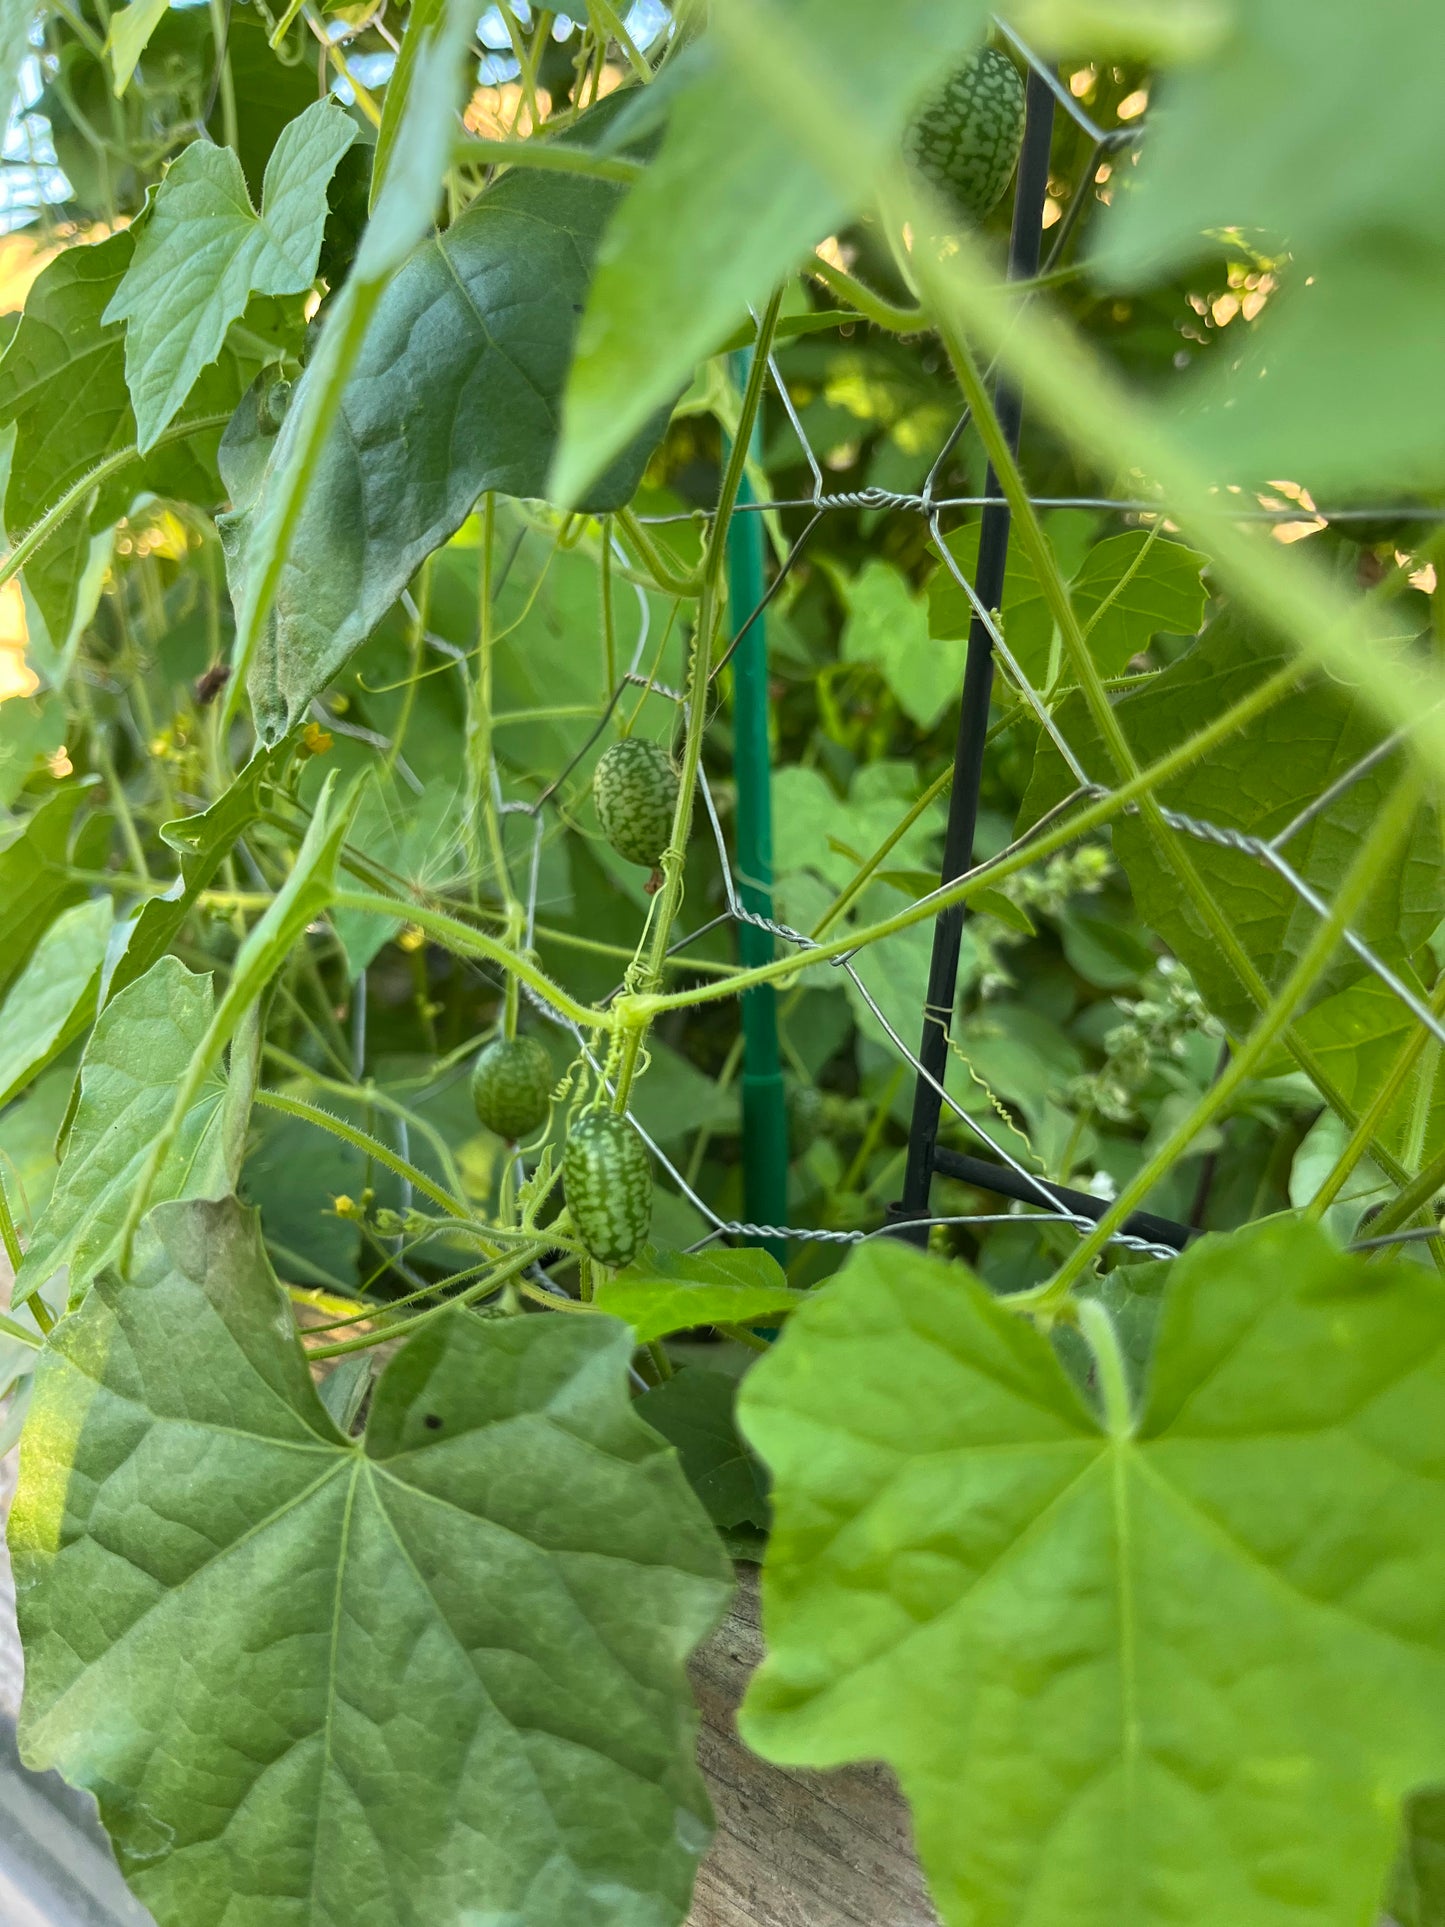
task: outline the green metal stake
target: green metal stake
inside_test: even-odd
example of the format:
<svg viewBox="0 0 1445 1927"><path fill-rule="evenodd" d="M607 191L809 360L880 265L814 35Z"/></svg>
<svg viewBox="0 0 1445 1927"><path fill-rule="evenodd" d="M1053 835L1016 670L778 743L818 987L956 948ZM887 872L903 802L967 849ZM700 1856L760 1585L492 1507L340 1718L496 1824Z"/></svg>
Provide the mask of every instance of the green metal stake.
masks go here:
<svg viewBox="0 0 1445 1927"><path fill-rule="evenodd" d="M765 616L759 614L732 656L737 879L738 897L747 911L773 917L768 674ZM749 1221L770 1226L787 1222L788 1130L774 987L768 984L743 994L742 1132L745 1206ZM759 606L765 591L763 533L760 515L744 513L733 517L728 537L730 608L734 630ZM747 968L772 962L776 950L771 933L743 922L738 931L740 961ZM785 1240L763 1240L763 1245L781 1264L788 1260ZM745 475L738 497L739 505L756 500ZM747 378L747 352L735 358L742 379Z"/></svg>

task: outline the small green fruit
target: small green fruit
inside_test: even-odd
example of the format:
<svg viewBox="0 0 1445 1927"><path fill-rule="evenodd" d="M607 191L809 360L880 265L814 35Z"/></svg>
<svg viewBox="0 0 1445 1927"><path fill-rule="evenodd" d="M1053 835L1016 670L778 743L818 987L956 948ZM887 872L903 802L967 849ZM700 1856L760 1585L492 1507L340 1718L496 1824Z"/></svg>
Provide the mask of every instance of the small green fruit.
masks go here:
<svg viewBox="0 0 1445 1927"><path fill-rule="evenodd" d="M1005 53L986 46L970 57L919 110L904 134L905 158L968 220L980 223L993 210L1008 185L1018 161L1025 123L1025 90L1017 68Z"/></svg>
<svg viewBox="0 0 1445 1927"><path fill-rule="evenodd" d="M592 782L593 797L603 834L616 852L629 861L651 869L657 866L669 840L680 782L666 753L656 743L630 736L611 745L597 761Z"/></svg>
<svg viewBox="0 0 1445 1927"><path fill-rule="evenodd" d="M485 1128L510 1141L529 1135L545 1124L549 1109L552 1080L551 1061L542 1043L534 1037L527 1036L497 1040L485 1047L479 1055L472 1074L471 1089L478 1119Z"/></svg>
<svg viewBox="0 0 1445 1927"><path fill-rule="evenodd" d="M572 1130L564 1149L562 1170L567 1204L577 1232L589 1254L601 1264L616 1267L630 1263L646 1240L652 1215L652 1174L646 1145L630 1121L610 1111L597 1110L587 1113Z"/></svg>

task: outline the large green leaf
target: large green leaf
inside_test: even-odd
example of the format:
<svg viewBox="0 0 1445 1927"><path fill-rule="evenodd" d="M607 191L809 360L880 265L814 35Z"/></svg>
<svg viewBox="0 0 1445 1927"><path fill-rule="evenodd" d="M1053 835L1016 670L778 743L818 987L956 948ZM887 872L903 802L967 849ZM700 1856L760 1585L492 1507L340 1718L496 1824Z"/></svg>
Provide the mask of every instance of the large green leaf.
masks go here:
<svg viewBox="0 0 1445 1927"><path fill-rule="evenodd" d="M1288 473L1319 489L1429 487L1445 481L1445 408L1426 345L1435 330L1445 239L1445 163L1430 124L1445 81L1445 15L1407 0L1385 0L1364 36L1350 0L1253 0L1240 7L1214 58L1186 69L1160 91L1158 120L1130 188L1101 228L1100 266L1114 280L1134 283L1215 251L1220 232L1239 229L1272 254L1291 252L1284 288L1254 324L1232 323L1226 349L1182 391L1195 443L1220 477L1253 481Z"/></svg>
<svg viewBox="0 0 1445 1927"><path fill-rule="evenodd" d="M1160 802L1175 811L1266 840L1278 834L1378 743L1381 733L1365 705L1334 683L1319 683L1291 694L1158 792ZM1138 761L1146 765L1168 752L1288 660L1277 644L1264 642L1235 616L1213 623L1198 647L1156 677L1118 699L1115 712ZM1276 988L1317 928L1318 918L1284 880L1251 855L1173 831L1265 983ZM1132 883L1141 916L1188 966L1210 1007L1236 1035L1248 1028L1257 1008L1138 817L1123 817L1114 826L1115 847ZM1398 960L1424 942L1437 923L1445 874L1438 814L1427 805L1402 857L1384 873L1354 926L1361 938ZM1291 838L1281 854L1323 897L1330 898L1397 776L1388 758L1357 781ZM1059 725L1090 777L1107 781L1114 773L1080 695L1070 695L1058 710ZM1055 749L1041 739L1020 821L1030 823L1075 787ZM1324 983L1328 990L1342 988L1365 968L1345 951Z"/></svg>
<svg viewBox="0 0 1445 1927"><path fill-rule="evenodd" d="M4 988L21 968L55 914L86 896L86 886L68 876L78 810L89 794L85 785L74 784L55 792L30 815L0 852L0 989ZM93 818L79 830L74 861L87 866L98 860L104 828L102 819Z"/></svg>
<svg viewBox="0 0 1445 1927"><path fill-rule="evenodd" d="M57 1181L24 1256L15 1287L16 1303L38 1291L64 1266L68 1266L70 1298L78 1303L96 1272L114 1257L137 1179L152 1142L168 1118L177 1085L205 1035L214 1004L211 977L194 974L175 958L165 957L111 1000L98 1018L81 1060L78 1103ZM153 1197L168 1199L221 1194L228 1188L222 1153L222 1084L214 1079L203 1088L154 1184Z"/></svg>
<svg viewBox="0 0 1445 1927"><path fill-rule="evenodd" d="M417 246L385 289L351 373L307 495L250 676L250 695L264 741L274 742L290 730L395 600L421 562L459 528L481 493L490 490L528 498L545 494L562 388L599 234L621 191L607 182L517 169L494 185L445 232ZM303 378L254 502L238 500L227 534L232 595L240 607L250 566L249 533L265 524L269 494L289 457L309 375ZM631 496L663 424L655 420L590 492L589 506L599 511L620 506Z"/></svg>
<svg viewBox="0 0 1445 1927"><path fill-rule="evenodd" d="M364 1439L344 1441L318 1399L251 1214L232 1201L161 1206L142 1228L133 1278L100 1280L81 1312L61 1324L38 1373L11 1530L26 1655L23 1754L94 1790L132 1888L164 1927L224 1919L238 1927L427 1927L472 1920L533 1927L665 1927L682 1920L709 1825L683 1663L726 1599L730 1569L672 1454L632 1412L627 1381L631 1334L611 1320L447 1315L418 1335L378 1380Z"/></svg>
<svg viewBox="0 0 1445 1927"><path fill-rule="evenodd" d="M1250 0L1233 8L1232 31L1220 39L1212 57L1185 67L1157 90L1158 114L1131 190L1120 199L1100 233L1099 262L1122 279L1157 274L1217 251L1217 231L1241 227L1303 251L1354 241L1383 225L1445 237L1445 160L1431 122L1445 88L1445 17L1410 0L1383 0L1371 13L1369 35L1360 34L1360 15L1352 0Z"/></svg>
<svg viewBox="0 0 1445 1927"><path fill-rule="evenodd" d="M783 1316L803 1300L805 1294L788 1286L781 1268L767 1252L757 1248L689 1253L654 1244L597 1288L597 1306L631 1325L640 1345L675 1332L722 1324L749 1325Z"/></svg>
<svg viewBox="0 0 1445 1927"><path fill-rule="evenodd" d="M157 193L124 276L104 313L104 323L126 322L125 375L138 426L138 445L147 451L183 405L202 369L218 359L230 324L239 319L253 293L274 296L304 294L315 277L328 208L327 193L333 171L357 132L354 121L330 97L311 106L283 131L268 162L260 215L253 210L240 162L233 150L202 139L191 143L171 165Z"/></svg>
<svg viewBox="0 0 1445 1927"><path fill-rule="evenodd" d="M102 461L137 447L138 431L125 380L124 329L101 321L129 266L136 243L127 229L95 245L68 248L46 267L29 292L22 318L0 363L0 428L16 423L18 431L4 506L6 528L17 538ZM181 421L212 420L214 426L133 458L101 485L91 507L78 510L57 539L75 548L71 564L57 573L44 569L48 549L42 548L24 574L57 648L65 637L89 546L85 531L118 520L141 489L213 506L222 494L214 465L222 417L230 415L248 379L228 351L196 384L180 414Z"/></svg>
<svg viewBox="0 0 1445 1927"><path fill-rule="evenodd" d="M1234 355L1212 357L1213 366L1188 385L1181 398L1180 425L1212 472L1225 480L1256 484L1282 474L1305 477L1321 502L1356 499L1362 490L1379 490L1386 500L1402 491L1433 491L1445 484L1445 406L1430 345L1438 321L1440 288L1445 277L1445 244L1388 231L1363 235L1348 248L1294 264L1281 293L1242 338Z"/></svg>
<svg viewBox="0 0 1445 1927"><path fill-rule="evenodd" d="M1070 585L1071 601L1086 634L1091 658L1104 676L1118 676L1157 634L1193 636L1203 620L1207 597L1200 575L1208 558L1184 545L1133 531L1101 541L1090 550ZM1075 680L1068 658L1056 642L1053 618L1027 555L1016 540L1011 546L1002 604L1003 629L1008 648L1035 686ZM973 614L971 603L945 563L934 575L929 585L929 628L936 638L966 637ZM976 573L981 524L969 523L948 538L948 550L970 582Z"/></svg>
<svg viewBox="0 0 1445 1927"><path fill-rule="evenodd" d="M743 1706L742 1732L767 1758L816 1766L883 1757L897 1772L914 1811L921 1857L948 1927L1360 1927L1374 1919L1408 1791L1445 1774L1445 1487L1445 1300L1421 1267L1344 1258L1313 1226L1280 1222L1198 1245L1175 1263L1142 1413L1097 1421L1043 1337L968 1274L897 1245L867 1247L800 1312L742 1391L743 1426L773 1470L776 1523L763 1579L769 1654Z"/></svg>
<svg viewBox="0 0 1445 1927"><path fill-rule="evenodd" d="M0 1105L8 1101L82 1028L94 1011L100 974L114 918L109 898L84 901L61 913L43 934L28 962L0 1006Z"/></svg>
<svg viewBox="0 0 1445 1927"><path fill-rule="evenodd" d="M566 399L565 434L553 486L561 499L574 500L693 369L849 210L847 200L809 152L799 115L784 114L708 42L678 92L661 150L608 229ZM779 14L849 104L848 135L863 167L893 158L909 107L947 64L983 34L987 11L972 0L895 0L882 34L875 0L798 0ZM806 69L790 73L791 88L806 94L811 77Z"/></svg>

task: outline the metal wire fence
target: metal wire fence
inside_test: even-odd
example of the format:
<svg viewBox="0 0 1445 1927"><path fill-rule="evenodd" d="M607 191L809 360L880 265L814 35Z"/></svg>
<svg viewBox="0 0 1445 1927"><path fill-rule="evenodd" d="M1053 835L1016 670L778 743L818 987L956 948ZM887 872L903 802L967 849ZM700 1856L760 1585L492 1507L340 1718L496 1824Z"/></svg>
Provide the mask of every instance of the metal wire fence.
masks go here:
<svg viewBox="0 0 1445 1927"><path fill-rule="evenodd" d="M1009 506L991 470L982 493L944 494L941 483L971 416L965 409L915 491L831 490L775 354L768 357L768 383L798 442L814 486L807 496L739 502L738 513L809 512L756 606L740 616L719 670L786 583L825 516L844 511L883 510L920 516L972 615L970 642L930 983L919 1049L902 1036L860 974L859 951L829 956L917 1080L909 1163L913 1192L888 1222L868 1230L750 1223L720 1216L630 1111L661 1171L711 1228L701 1243L739 1239L855 1245L883 1236L926 1234L927 1227L1046 1223L1089 1234L1108 1201L1069 1189L1027 1166L976 1112L964 1108L945 1086L963 911L943 906L947 891L965 877L983 877L1001 858L974 863L973 842L994 669L998 670L1062 759L1076 788L1022 838L1024 847L1073 804L1110 800L1118 792L1088 768L1060 726L1056 703L1027 676L997 619L1009 534ZM1019 280L1046 274L1058 263L1089 200L1089 187L1106 157L1136 140L1141 123L1106 131L1098 126L1049 66L1010 28L1001 29L1028 69L1028 122L1015 199L1010 271ZM1162 823L1183 836L1238 852L1271 870L1316 917L1327 917L1330 906L1284 854L1299 833L1403 745L1398 732L1372 748L1271 839L1161 807ZM681 706L685 697L641 672L652 626L649 598L638 586L639 623L630 661L586 741L539 795L528 802L495 798L502 813L530 821L525 944L534 943L546 808L601 735L628 687L645 688ZM672 942L668 956L682 954L724 923L753 925L801 956L818 946L808 934L744 907L713 792L703 771L699 793L717 851L725 908ZM1042 222L1056 108L1064 110L1086 139L1086 158L1042 260ZM1347 927L1341 941L1432 1037L1445 1044L1445 1024L1372 946ZM1115 1247L1143 1257L1173 1258L1193 1234L1192 1228L1137 1213L1113 1239ZM1249 521L1366 520L1387 513L1439 518L1438 507L1312 509L1241 500L1238 518ZM1016 1202L1010 1213L935 1214L928 1203L934 1174L939 1171ZM1036 509L1079 508L1159 519L1167 513L1164 503L1146 498L1042 494L1028 498ZM941 517L963 508L983 511L978 567L970 577L946 541ZM937 1146L938 1118L945 1109L989 1150L992 1163ZM523 992L550 1022L569 1030L595 1077L606 1079L585 1032L526 985ZM999 417L1017 443L1021 397L999 390ZM1435 1235L1417 1227L1357 1243L1358 1250ZM654 525L710 520L706 510L639 517ZM875 945L886 969L889 943ZM438 648L456 653L442 638L427 637Z"/></svg>

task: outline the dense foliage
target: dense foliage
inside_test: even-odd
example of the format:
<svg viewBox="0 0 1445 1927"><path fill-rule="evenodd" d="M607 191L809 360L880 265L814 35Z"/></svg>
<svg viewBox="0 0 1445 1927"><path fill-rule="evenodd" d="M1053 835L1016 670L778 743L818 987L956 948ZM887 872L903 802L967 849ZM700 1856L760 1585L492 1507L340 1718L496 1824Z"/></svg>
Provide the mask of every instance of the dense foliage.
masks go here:
<svg viewBox="0 0 1445 1927"><path fill-rule="evenodd" d="M0 1229L15 1282L0 1336L5 1445L22 1442L12 1544L27 1665L23 1752L95 1792L128 1880L161 1926L676 1927L710 1834L684 1662L725 1606L731 1558L762 1564L768 1655L741 1717L746 1743L783 1764L890 1763L947 1927L1320 1927L1445 1921L1445 1397L1437 1199L1445 1184L1445 688L1439 664L1444 23L1402 0L1017 1L994 19L974 0L587 0L585 14L430 0L409 7L0 1L16 292L0 368L8 683L0 682ZM966 660L997 638L971 858L941 880ZM920 1225L896 1235L924 1026L948 1030L938 1172ZM1034 128L1056 90L1039 274L1005 279L1027 74ZM989 478L1012 512L998 607L976 605ZM966 904L956 997L929 1007L939 913Z"/></svg>

